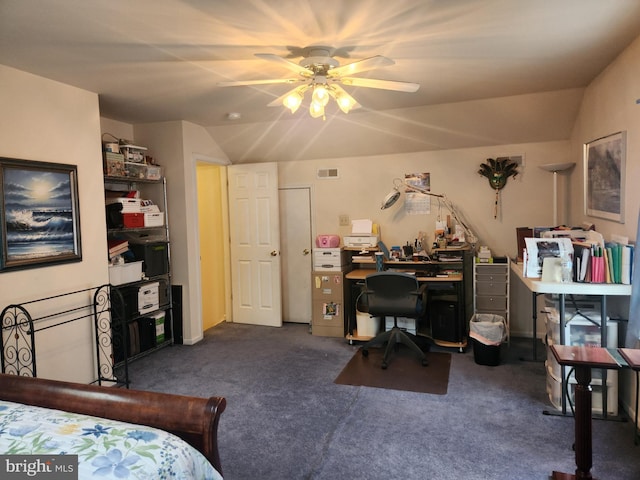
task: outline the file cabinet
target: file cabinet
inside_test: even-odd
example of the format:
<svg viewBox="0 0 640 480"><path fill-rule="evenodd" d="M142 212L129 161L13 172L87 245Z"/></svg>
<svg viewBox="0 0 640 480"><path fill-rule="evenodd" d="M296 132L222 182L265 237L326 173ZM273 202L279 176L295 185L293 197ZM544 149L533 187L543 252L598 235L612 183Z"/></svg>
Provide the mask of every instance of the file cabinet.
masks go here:
<svg viewBox="0 0 640 480"><path fill-rule="evenodd" d="M510 271L509 259L507 258L505 263L474 263L474 312L498 315L504 317L507 331L507 342L509 339L509 333L510 329L509 320L509 293Z"/></svg>
<svg viewBox="0 0 640 480"><path fill-rule="evenodd" d="M341 337L345 336L345 301L347 294L345 287L345 282L344 273L339 271L323 272L314 271L312 274L312 310L311 333L318 336Z"/></svg>

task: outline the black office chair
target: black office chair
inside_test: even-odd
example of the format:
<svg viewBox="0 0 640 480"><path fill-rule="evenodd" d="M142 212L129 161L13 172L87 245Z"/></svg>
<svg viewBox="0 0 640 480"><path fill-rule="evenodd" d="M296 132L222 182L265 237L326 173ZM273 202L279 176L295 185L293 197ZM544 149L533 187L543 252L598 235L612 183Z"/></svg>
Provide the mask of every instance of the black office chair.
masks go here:
<svg viewBox="0 0 640 480"><path fill-rule="evenodd" d="M394 316L394 325L392 329L381 333L366 343L362 348L362 356L368 356L368 348L387 344L382 363L382 369L386 369L391 351L398 348L399 344L405 345L418 355L424 366L429 365L425 354L416 343L416 337L400 329L397 324L397 317L416 318L416 328L420 317L424 316L426 308L426 284L420 286L415 276L406 273L385 271L368 275L365 279L365 289L362 294L368 306L368 312L370 316L381 316L383 323L386 316Z"/></svg>

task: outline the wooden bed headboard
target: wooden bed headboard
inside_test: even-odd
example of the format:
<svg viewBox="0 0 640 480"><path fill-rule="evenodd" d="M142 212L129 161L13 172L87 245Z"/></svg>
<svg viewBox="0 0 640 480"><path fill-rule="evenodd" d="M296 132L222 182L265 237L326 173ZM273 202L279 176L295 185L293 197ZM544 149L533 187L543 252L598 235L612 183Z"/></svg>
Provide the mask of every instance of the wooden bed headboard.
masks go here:
<svg viewBox="0 0 640 480"><path fill-rule="evenodd" d="M222 470L218 448L217 434L219 419L226 406L226 401L224 397L213 396L207 399L196 397L92 385L88 385L37 378L5 374L0 374L0 399L12 402L37 406L105 418L158 428L177 435L201 452L222 476Z"/></svg>

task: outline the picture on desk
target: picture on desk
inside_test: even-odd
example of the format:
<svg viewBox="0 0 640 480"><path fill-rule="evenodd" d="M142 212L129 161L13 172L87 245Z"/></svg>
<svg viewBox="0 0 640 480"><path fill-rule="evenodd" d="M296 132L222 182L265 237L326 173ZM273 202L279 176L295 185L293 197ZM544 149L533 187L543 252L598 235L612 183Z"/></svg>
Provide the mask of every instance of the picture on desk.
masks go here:
<svg viewBox="0 0 640 480"><path fill-rule="evenodd" d="M525 238L526 251L525 270L525 276L532 278L542 277L545 259L554 258L561 258L568 255L573 255L573 247L570 238Z"/></svg>

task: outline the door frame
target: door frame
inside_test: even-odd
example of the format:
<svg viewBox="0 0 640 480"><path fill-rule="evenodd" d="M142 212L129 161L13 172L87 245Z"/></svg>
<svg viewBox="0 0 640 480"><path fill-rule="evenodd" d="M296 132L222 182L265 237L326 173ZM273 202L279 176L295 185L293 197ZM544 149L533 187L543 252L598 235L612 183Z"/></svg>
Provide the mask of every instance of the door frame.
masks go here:
<svg viewBox="0 0 640 480"><path fill-rule="evenodd" d="M223 229L225 238L229 239L229 216L227 182L227 170L225 167L232 163L227 160L211 157L197 153L193 153L191 160L191 169L192 183L195 187L192 193L192 201L195 211L195 234L192 239L199 259L201 246L200 244L199 205L197 187L197 173L198 163L204 163L218 165L221 169L221 190L222 214L223 218L221 228ZM202 329L202 290L200 260L195 263L195 287L197 303L194 307ZM230 265L229 261L225 261L224 273L225 279L225 317L227 321L231 321L231 280ZM225 256L228 259L230 255L228 242L224 242Z"/></svg>
<svg viewBox="0 0 640 480"><path fill-rule="evenodd" d="M289 185L279 186L278 190L307 190L309 197L309 225L311 266L310 269L313 273L313 255L315 232L315 220L314 197L314 187L310 184L297 184L293 185ZM311 324L312 304L311 291L310 289L309 308L310 315L309 320L309 324ZM309 275L308 281L311 282L311 275ZM283 291L283 300L284 298L284 289Z"/></svg>

